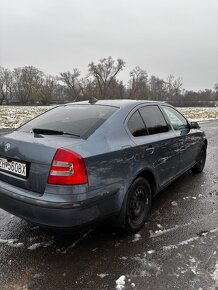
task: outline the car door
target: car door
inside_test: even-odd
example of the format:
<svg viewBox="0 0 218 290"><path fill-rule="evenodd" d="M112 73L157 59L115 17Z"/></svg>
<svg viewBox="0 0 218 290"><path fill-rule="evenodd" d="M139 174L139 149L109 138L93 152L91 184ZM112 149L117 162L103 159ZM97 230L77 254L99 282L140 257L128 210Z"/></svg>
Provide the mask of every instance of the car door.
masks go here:
<svg viewBox="0 0 218 290"><path fill-rule="evenodd" d="M173 131L167 123L161 111L157 105L147 105L139 107L137 111L135 111L129 120L127 125L133 137L134 142L138 145L137 148L138 155L141 160L141 164L145 165L149 164L152 168L158 178L160 187L161 186L168 182L172 177L175 173L175 167L178 162L176 148L170 140L175 137L175 133ZM137 118L137 124L135 123ZM135 130L137 126L138 130ZM140 122L140 126L138 125Z"/></svg>
<svg viewBox="0 0 218 290"><path fill-rule="evenodd" d="M163 110L169 120L174 131L176 135L176 143L178 147L179 156L182 171L186 170L187 169L193 165L199 153L200 147L200 142L201 142L199 134L197 134L192 130L191 129L189 124L183 115L181 114L175 109L171 107L166 105L162 105Z"/></svg>

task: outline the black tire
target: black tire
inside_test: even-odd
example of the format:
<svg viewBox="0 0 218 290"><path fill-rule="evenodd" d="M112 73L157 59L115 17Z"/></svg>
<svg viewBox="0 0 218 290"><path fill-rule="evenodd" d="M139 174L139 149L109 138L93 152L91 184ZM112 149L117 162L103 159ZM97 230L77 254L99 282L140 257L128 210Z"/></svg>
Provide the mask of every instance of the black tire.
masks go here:
<svg viewBox="0 0 218 290"><path fill-rule="evenodd" d="M149 182L144 178L140 177L135 180L130 187L127 193L127 197L124 202L120 215L119 219L121 222L119 226L127 233L131 234L139 231L143 227L145 222L148 217L150 211L151 203L151 188Z"/></svg>
<svg viewBox="0 0 218 290"><path fill-rule="evenodd" d="M193 173L199 173L203 171L205 165L206 159L206 153L207 149L205 143L202 147L198 161L196 165L191 169Z"/></svg>

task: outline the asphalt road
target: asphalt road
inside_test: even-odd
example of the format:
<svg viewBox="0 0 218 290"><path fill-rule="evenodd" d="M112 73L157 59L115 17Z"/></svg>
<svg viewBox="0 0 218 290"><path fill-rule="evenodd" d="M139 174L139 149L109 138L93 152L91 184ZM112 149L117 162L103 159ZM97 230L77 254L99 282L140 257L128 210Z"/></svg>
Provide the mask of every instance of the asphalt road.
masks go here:
<svg viewBox="0 0 218 290"><path fill-rule="evenodd" d="M0 289L62 289L116 289L116 281L120 276L125 275L125 289L186 289L196 289L200 290L211 289L218 289L218 121L212 121L201 124L207 135L209 141L207 162L204 172L196 175L188 172L164 190L154 199L150 219L138 235L132 236L125 235L109 226L100 227L80 235L59 233L54 234L38 228L0 209Z"/></svg>

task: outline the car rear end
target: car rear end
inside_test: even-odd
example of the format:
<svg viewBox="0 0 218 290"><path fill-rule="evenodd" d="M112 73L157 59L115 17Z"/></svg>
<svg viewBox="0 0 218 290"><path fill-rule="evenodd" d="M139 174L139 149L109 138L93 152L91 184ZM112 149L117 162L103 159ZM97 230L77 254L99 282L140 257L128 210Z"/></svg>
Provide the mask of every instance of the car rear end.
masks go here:
<svg viewBox="0 0 218 290"><path fill-rule="evenodd" d="M100 199L101 193L96 189L89 190L89 184L86 165L86 156L82 156L77 152L73 151L73 147L83 146L87 139L118 109L110 106L84 105L75 105L61 106L42 115L26 124L14 132L0 137L0 207L7 211L36 224L48 227L68 228L77 227L94 221L108 214L108 203Z"/></svg>

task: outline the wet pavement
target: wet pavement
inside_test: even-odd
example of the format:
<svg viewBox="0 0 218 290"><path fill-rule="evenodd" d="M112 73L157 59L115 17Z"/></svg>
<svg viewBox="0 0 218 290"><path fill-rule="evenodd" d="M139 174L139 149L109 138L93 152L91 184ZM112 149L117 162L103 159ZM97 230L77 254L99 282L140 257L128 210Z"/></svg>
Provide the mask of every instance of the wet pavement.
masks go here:
<svg viewBox="0 0 218 290"><path fill-rule="evenodd" d="M201 124L207 135L209 141L207 162L204 172L200 174L186 173L160 193L153 201L150 219L139 233L132 236L128 236L109 226L104 226L96 228L81 234L59 233L51 233L34 226L0 209L0 289L83 289L151 289L196 289L200 290L211 289L218 289L218 121L212 121ZM114 281L121 277L120 283ZM121 287L125 282L125 288Z"/></svg>

